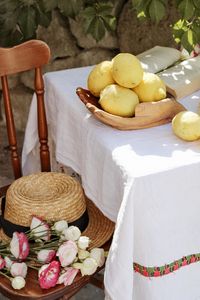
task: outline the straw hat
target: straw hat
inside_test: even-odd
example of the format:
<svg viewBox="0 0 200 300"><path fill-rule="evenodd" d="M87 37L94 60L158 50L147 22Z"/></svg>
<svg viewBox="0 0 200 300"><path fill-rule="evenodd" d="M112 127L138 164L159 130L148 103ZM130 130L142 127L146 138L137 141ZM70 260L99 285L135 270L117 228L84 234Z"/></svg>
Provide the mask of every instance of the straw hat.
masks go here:
<svg viewBox="0 0 200 300"><path fill-rule="evenodd" d="M50 221L66 220L71 225L78 226L82 233L91 239L90 247L99 247L109 240L114 230L114 223L104 216L96 206L92 202L92 201L86 198L80 183L75 179L63 173L49 172L43 172L21 177L13 182L7 191L6 197L5 208L2 204L2 210L3 212L1 218L2 228L0 234L0 239L5 240L12 236L13 231L26 231L30 225L33 214L34 215L41 217L45 220Z"/></svg>

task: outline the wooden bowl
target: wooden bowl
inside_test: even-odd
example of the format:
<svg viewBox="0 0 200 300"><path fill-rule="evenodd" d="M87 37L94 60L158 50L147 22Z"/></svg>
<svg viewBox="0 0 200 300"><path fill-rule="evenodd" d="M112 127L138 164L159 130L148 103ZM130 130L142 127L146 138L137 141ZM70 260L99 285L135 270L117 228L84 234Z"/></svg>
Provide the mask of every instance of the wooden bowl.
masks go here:
<svg viewBox="0 0 200 300"><path fill-rule="evenodd" d="M96 118L105 124L121 130L125 130L140 129L152 127L164 124L171 122L172 119L178 112L186 110L184 106L171 97L155 102L146 102L140 103L136 105L135 113L135 117L122 117L114 115L102 110L98 102L99 99L95 97L91 94L89 90L79 87L76 90L76 92L82 102L84 103L86 107L94 116Z"/></svg>

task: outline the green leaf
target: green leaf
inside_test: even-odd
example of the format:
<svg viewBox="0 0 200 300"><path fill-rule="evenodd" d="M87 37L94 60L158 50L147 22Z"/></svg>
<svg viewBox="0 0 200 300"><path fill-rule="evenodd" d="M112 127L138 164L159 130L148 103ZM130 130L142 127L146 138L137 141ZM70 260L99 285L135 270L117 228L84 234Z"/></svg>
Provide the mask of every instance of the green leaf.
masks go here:
<svg viewBox="0 0 200 300"><path fill-rule="evenodd" d="M178 7L178 6L181 2L183 0L177 0L175 1L176 3L176 7Z"/></svg>
<svg viewBox="0 0 200 300"><path fill-rule="evenodd" d="M83 18L84 29L87 34L88 31L92 21L95 19L96 15L96 11L94 7L92 6L93 7L89 7L85 8L81 14L81 15Z"/></svg>
<svg viewBox="0 0 200 300"><path fill-rule="evenodd" d="M38 0L36 4L36 23L41 25L47 28L49 25L51 21L52 17L52 13L49 11L50 12L45 12L45 8L42 1Z"/></svg>
<svg viewBox="0 0 200 300"><path fill-rule="evenodd" d="M150 2L151 0L150 1L146 0L148 1L142 0L132 0L132 4L135 9L140 11L141 10L145 10L147 6Z"/></svg>
<svg viewBox="0 0 200 300"><path fill-rule="evenodd" d="M156 0L152 0L149 6L149 13L150 17L152 20L153 21L157 23L165 16L165 6L162 1Z"/></svg>
<svg viewBox="0 0 200 300"><path fill-rule="evenodd" d="M178 9L181 14L183 18L184 19L188 20L191 19L194 13L194 6L192 0L182 0L182 2L178 5Z"/></svg>
<svg viewBox="0 0 200 300"><path fill-rule="evenodd" d="M109 3L102 3L98 5L96 3L95 7L96 5L96 12L100 15L109 15L111 12L113 8L113 4Z"/></svg>
<svg viewBox="0 0 200 300"><path fill-rule="evenodd" d="M38 0L41 1L43 4L44 8L46 12L49 12L56 8L58 4L58 0Z"/></svg>
<svg viewBox="0 0 200 300"><path fill-rule="evenodd" d="M199 43L200 39L200 23L198 22L194 22L192 26L192 28L195 34L196 38Z"/></svg>
<svg viewBox="0 0 200 300"><path fill-rule="evenodd" d="M114 17L110 15L106 16L102 16L102 17L104 24L104 25L108 31L114 31L116 28L116 23L117 25L116 21L116 17Z"/></svg>
<svg viewBox="0 0 200 300"><path fill-rule="evenodd" d="M188 50L189 53L193 50L195 45L196 45L196 40L195 35L193 31L189 29L188 31L184 32L184 34L183 34L181 39L181 43L186 50Z"/></svg>
<svg viewBox="0 0 200 300"><path fill-rule="evenodd" d="M132 3L133 7L137 9L138 8L139 8L142 2L142 0L132 0Z"/></svg>
<svg viewBox="0 0 200 300"><path fill-rule="evenodd" d="M67 17L75 18L76 14L77 16L79 12L82 8L83 6L83 1L81 0L58 0L58 7L63 15Z"/></svg>
<svg viewBox="0 0 200 300"><path fill-rule="evenodd" d="M95 40L98 41L99 41L104 37L105 33L105 28L103 20L101 18L95 17L97 18L94 18L90 24L90 25L87 30L87 33L90 33Z"/></svg>
<svg viewBox="0 0 200 300"><path fill-rule="evenodd" d="M197 8L195 8L194 15L196 17L200 19L200 6Z"/></svg>
<svg viewBox="0 0 200 300"><path fill-rule="evenodd" d="M133 6L136 10L139 18L144 17L150 17L149 14L149 5L152 0L137 0L135 1L133 0Z"/></svg>
<svg viewBox="0 0 200 300"><path fill-rule="evenodd" d="M37 25L38 25L36 22L36 10L31 6L27 6L29 7L24 7L20 14L19 19L19 25L24 37L24 39L29 39L35 37L36 33Z"/></svg>
<svg viewBox="0 0 200 300"><path fill-rule="evenodd" d="M82 14L86 20L88 17L89 19L94 17L95 15L96 17L96 11L94 7L92 6L93 7L88 7L83 10Z"/></svg>
<svg viewBox="0 0 200 300"><path fill-rule="evenodd" d="M194 6L199 9L200 7L200 0L193 0Z"/></svg>
<svg viewBox="0 0 200 300"><path fill-rule="evenodd" d="M94 5L86 7L81 14L84 20L84 26L86 33L90 34L98 41L102 39L104 37L106 30L108 31L115 30L116 28L116 18L110 14L110 13L112 9L112 5L109 3L102 2L101 4L99 3L95 3Z"/></svg>
<svg viewBox="0 0 200 300"><path fill-rule="evenodd" d="M181 19L180 19L174 24L173 29L177 30L182 29L186 31L187 29L187 24L185 20Z"/></svg>
<svg viewBox="0 0 200 300"><path fill-rule="evenodd" d="M181 39L183 35L187 30L187 25L185 20L179 20L174 24L173 29L173 36L176 42L176 43L180 43L181 41Z"/></svg>

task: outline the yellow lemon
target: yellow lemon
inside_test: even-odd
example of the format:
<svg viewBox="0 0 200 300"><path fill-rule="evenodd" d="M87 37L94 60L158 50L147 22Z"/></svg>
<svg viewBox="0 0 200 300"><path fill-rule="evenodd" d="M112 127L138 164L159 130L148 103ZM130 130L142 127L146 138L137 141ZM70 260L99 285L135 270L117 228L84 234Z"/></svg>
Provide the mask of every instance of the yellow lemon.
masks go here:
<svg viewBox="0 0 200 300"><path fill-rule="evenodd" d="M139 98L140 102L145 102L158 101L163 99L166 98L166 86L164 82L160 79L158 75L152 73L144 72L143 78L141 82L138 86L133 89L137 94Z"/></svg>
<svg viewBox="0 0 200 300"><path fill-rule="evenodd" d="M189 111L182 111L184 112L180 112L173 118L172 123L172 127L173 131L177 136L186 141L192 141L196 140L200 138L200 116L196 113Z"/></svg>
<svg viewBox="0 0 200 300"><path fill-rule="evenodd" d="M110 85L109 85L101 92L100 97L99 103L104 110L112 114L124 117L131 117L133 116L135 111L135 107L139 102L139 100L137 94L130 89L126 88L123 87L116 84L112 84Z"/></svg>
<svg viewBox="0 0 200 300"><path fill-rule="evenodd" d="M120 53L113 58L113 61L112 72L114 80L120 85L127 88L133 88L138 85L141 81L143 77L143 70L140 62L137 57L129 53Z"/></svg>
<svg viewBox="0 0 200 300"><path fill-rule="evenodd" d="M102 90L108 85L114 83L114 80L112 76L112 61L103 61L95 66L91 71L88 77L88 81L87 82L88 88L93 95L97 97L99 97L101 90Z"/></svg>

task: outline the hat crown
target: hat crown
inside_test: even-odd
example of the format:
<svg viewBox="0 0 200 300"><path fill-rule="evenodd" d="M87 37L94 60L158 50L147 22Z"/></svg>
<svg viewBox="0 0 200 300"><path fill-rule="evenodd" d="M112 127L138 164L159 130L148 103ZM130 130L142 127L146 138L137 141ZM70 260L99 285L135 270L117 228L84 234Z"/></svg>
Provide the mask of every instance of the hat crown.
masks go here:
<svg viewBox="0 0 200 300"><path fill-rule="evenodd" d="M29 226L33 215L39 216L49 221L66 220L72 222L80 218L86 210L86 203L83 190L79 182L66 174L54 172L43 172L21 177L14 181L9 188L6 195L6 204L4 214L4 218L12 223L24 226Z"/></svg>

